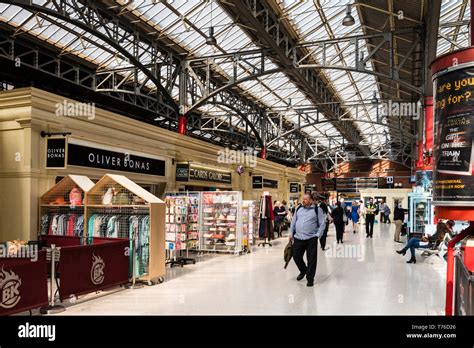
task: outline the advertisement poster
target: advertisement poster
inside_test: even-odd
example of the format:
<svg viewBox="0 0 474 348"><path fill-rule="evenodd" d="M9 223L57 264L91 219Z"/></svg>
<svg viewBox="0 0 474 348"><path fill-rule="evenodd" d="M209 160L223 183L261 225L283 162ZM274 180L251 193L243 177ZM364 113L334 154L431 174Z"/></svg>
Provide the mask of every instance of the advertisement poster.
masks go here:
<svg viewBox="0 0 474 348"><path fill-rule="evenodd" d="M416 186L421 187L422 187L424 192L428 192L432 189L433 175L433 171L417 171L416 174Z"/></svg>
<svg viewBox="0 0 474 348"><path fill-rule="evenodd" d="M474 67L466 67L447 72L435 77L435 146L434 150L435 166L433 185L433 193L434 201L456 205L474 201L473 169L474 155L473 149L474 117Z"/></svg>

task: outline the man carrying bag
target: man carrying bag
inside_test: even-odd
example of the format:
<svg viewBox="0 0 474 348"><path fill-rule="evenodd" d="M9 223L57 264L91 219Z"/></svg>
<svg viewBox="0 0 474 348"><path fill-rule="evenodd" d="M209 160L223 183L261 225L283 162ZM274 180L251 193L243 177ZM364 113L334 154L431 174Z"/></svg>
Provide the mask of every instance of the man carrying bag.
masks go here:
<svg viewBox="0 0 474 348"><path fill-rule="evenodd" d="M307 286L310 287L314 285L314 280L317 264L317 260L318 238L322 236L324 232L326 223L326 217L321 208L314 203L313 198L310 194L304 194L302 205L296 209L291 225L289 233L289 239L293 241L293 258L300 272L296 279L300 281L306 276L307 282ZM307 264L304 262L303 257L306 251Z"/></svg>

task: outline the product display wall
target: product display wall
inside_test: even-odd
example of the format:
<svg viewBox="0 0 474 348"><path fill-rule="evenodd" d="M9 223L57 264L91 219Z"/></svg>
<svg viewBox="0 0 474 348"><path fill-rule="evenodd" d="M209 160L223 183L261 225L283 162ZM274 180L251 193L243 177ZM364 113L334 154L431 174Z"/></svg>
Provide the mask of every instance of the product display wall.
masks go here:
<svg viewBox="0 0 474 348"><path fill-rule="evenodd" d="M238 253L242 251L242 223L241 219L242 213L242 192L231 191L227 192L201 192L201 228L200 249L203 251L216 251Z"/></svg>

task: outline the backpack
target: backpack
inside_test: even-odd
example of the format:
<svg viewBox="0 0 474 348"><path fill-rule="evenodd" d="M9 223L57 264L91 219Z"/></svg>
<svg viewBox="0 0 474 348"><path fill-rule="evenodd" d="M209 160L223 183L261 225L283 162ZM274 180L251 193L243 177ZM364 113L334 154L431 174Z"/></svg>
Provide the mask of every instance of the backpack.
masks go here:
<svg viewBox="0 0 474 348"><path fill-rule="evenodd" d="M315 211L317 223L317 227L319 230L320 225L319 224L319 220L318 211L319 207L316 205L315 204L315 209L314 209ZM297 214L298 210L303 206L300 204L295 211L294 217L295 219Z"/></svg>

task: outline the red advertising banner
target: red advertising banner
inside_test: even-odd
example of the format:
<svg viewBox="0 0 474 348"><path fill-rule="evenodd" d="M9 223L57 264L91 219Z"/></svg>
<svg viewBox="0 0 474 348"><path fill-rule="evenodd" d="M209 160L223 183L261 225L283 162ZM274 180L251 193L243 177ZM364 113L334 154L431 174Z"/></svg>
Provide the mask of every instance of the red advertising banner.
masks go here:
<svg viewBox="0 0 474 348"><path fill-rule="evenodd" d="M48 305L47 283L48 285L47 272L46 255L45 251L36 251L35 257L25 258L0 258L0 315L8 315L22 312Z"/></svg>
<svg viewBox="0 0 474 348"><path fill-rule="evenodd" d="M129 239L109 239L94 238L94 244L90 245L70 246L61 248L59 265L60 279L60 296L62 300L75 296L104 289L123 284L128 283L129 255Z"/></svg>

